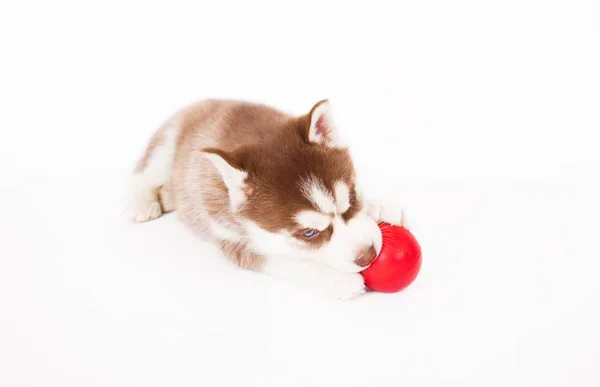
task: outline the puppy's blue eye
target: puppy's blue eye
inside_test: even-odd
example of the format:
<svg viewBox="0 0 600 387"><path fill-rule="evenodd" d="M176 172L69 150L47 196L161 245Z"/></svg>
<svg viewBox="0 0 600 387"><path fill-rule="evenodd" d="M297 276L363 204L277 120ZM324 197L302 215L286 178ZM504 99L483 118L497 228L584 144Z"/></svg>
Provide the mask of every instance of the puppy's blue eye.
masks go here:
<svg viewBox="0 0 600 387"><path fill-rule="evenodd" d="M303 233L303 236L307 238L310 238L316 235L319 232L315 229L310 229Z"/></svg>

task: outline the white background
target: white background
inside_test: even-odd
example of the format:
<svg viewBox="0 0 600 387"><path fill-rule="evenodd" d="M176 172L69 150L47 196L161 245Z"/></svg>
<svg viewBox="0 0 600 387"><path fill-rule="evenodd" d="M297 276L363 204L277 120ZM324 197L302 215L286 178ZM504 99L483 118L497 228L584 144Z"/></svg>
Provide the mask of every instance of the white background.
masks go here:
<svg viewBox="0 0 600 387"><path fill-rule="evenodd" d="M303 2L230 1L148 2L2 1L0 10L0 386L9 386L558 386L600 386L600 252L597 246L600 188L600 4L596 1L527 1ZM415 234L423 247L424 263L419 278L405 291L390 295L372 293L352 302L335 302L314 297L263 276L241 271L221 259L216 249L198 240L171 216L142 225L130 225L120 216L123 184L153 130L177 108L204 97L239 98L272 104L292 113L304 113L321 98L331 98L342 133L350 143L365 185L372 191L407 206Z"/></svg>

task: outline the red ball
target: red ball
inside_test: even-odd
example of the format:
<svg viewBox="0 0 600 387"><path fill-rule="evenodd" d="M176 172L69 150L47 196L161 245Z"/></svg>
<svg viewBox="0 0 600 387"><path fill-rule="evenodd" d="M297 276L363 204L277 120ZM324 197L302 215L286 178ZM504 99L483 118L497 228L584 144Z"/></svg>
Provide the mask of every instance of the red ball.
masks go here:
<svg viewBox="0 0 600 387"><path fill-rule="evenodd" d="M419 272L422 261L421 249L416 239L410 231L403 227L395 226L382 222L379 226L382 233L382 248L377 258L373 261L369 267L361 272L367 287L375 291L387 293L397 292L409 286L416 278Z"/></svg>

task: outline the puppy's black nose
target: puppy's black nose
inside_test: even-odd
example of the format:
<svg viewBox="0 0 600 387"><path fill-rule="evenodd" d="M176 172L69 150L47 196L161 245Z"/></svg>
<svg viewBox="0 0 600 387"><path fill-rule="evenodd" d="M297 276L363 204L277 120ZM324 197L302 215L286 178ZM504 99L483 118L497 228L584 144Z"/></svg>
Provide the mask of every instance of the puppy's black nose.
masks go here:
<svg viewBox="0 0 600 387"><path fill-rule="evenodd" d="M373 245L370 246L359 251L354 262L355 262L355 264L361 267L365 267L372 263L373 259L374 261L377 256L377 253Z"/></svg>

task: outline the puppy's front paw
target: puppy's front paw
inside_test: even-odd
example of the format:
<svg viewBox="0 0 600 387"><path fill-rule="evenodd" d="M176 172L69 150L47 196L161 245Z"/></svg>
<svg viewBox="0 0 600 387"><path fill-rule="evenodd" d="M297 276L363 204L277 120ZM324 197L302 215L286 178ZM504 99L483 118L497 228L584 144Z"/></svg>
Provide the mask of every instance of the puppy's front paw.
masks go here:
<svg viewBox="0 0 600 387"><path fill-rule="evenodd" d="M290 259L279 257L266 257L261 269L264 273L306 288L313 293L335 299L347 300L355 298L365 292L365 287L362 275L358 273L351 273L339 271L327 266L306 260Z"/></svg>
<svg viewBox="0 0 600 387"><path fill-rule="evenodd" d="M399 206L392 204L387 203L383 204L378 202L374 202L369 205L369 213L372 218L379 223L383 222L402 227L408 228L408 223L406 217L406 213L405 209Z"/></svg>
<svg viewBox="0 0 600 387"><path fill-rule="evenodd" d="M329 277L329 279L321 284L321 289L328 297L343 300L348 300L356 298L365 292L364 278L358 273L354 273L334 272Z"/></svg>

